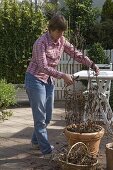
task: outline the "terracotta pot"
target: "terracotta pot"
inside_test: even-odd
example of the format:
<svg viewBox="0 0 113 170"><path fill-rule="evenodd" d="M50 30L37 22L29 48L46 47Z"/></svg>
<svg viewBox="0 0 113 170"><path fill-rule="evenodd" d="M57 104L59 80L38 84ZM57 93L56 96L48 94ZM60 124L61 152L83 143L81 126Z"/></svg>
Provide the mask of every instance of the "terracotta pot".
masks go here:
<svg viewBox="0 0 113 170"><path fill-rule="evenodd" d="M89 133L80 133L72 132L68 130L67 131L68 125L65 129L65 135L67 139L69 145L71 146L78 142L82 142L85 143L88 148L91 155L96 156L98 154L100 142L102 137L103 137L104 133L104 131L105 131L103 127L100 126L100 130L101 129L99 132ZM99 126L98 124L97 126Z"/></svg>
<svg viewBox="0 0 113 170"><path fill-rule="evenodd" d="M107 166L107 170L113 170L113 143L109 143L107 144L106 145L106 160Z"/></svg>

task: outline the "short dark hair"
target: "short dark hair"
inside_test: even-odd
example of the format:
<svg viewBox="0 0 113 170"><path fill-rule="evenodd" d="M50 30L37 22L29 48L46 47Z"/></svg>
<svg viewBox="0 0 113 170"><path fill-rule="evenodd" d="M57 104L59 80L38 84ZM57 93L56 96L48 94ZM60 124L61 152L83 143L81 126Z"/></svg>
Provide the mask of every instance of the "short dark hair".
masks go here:
<svg viewBox="0 0 113 170"><path fill-rule="evenodd" d="M67 23L65 19L62 15L56 15L54 16L50 19L48 27L49 31L52 30L53 31L57 30L61 31L65 31L67 28Z"/></svg>

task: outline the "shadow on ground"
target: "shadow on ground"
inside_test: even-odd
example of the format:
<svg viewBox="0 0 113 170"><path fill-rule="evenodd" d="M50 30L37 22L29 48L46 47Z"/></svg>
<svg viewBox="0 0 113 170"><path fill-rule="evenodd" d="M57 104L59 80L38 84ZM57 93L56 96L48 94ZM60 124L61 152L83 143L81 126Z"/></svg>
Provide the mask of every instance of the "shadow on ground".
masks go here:
<svg viewBox="0 0 113 170"><path fill-rule="evenodd" d="M27 127L17 133L13 135L8 139L5 140L6 145L0 148L0 170L22 170L26 169L27 170L57 170L58 166L53 165L52 163L47 160L43 158L41 158L42 155L40 151L37 151L32 149L30 144L30 140L32 135L33 127ZM50 143L55 146L56 151L59 153L63 147L66 143L63 133L63 129L58 129L58 127L62 125L64 123L63 120L58 120L60 121L55 121L55 123L50 126L48 130L48 134ZM52 127L57 127L53 129ZM24 141L28 140L27 142ZM2 140L1 138L0 142ZM12 141L12 146L11 144ZM28 142L29 141L29 144Z"/></svg>

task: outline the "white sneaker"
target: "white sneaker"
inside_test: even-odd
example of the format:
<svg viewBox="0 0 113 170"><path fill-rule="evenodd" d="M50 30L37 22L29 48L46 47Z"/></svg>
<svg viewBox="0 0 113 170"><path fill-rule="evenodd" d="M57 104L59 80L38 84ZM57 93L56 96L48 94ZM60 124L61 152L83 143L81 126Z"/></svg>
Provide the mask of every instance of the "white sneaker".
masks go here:
<svg viewBox="0 0 113 170"><path fill-rule="evenodd" d="M54 146L52 144L51 146L52 152L54 150Z"/></svg>
<svg viewBox="0 0 113 170"><path fill-rule="evenodd" d="M54 154L54 146L52 144L51 147L52 151L50 153L46 154L43 155L43 158L46 159L52 159Z"/></svg>

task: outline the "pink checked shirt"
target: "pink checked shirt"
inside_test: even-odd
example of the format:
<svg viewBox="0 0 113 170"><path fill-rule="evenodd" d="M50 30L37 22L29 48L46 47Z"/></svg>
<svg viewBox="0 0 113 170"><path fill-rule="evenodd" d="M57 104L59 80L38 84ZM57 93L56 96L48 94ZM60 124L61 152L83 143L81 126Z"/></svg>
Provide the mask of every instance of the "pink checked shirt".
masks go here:
<svg viewBox="0 0 113 170"><path fill-rule="evenodd" d="M63 35L61 38L60 37L56 43L52 40L50 35L49 32L44 33L39 39L36 40L33 46L32 55L32 56L31 60L27 69L27 71L36 77L40 80L46 83L49 76L56 78L61 79L65 73L57 71L57 69L56 68L59 62L63 52L67 53L69 56L73 58L78 62L90 67L92 63L92 62L87 56L83 56L83 54L77 50L74 46L67 41Z"/></svg>

